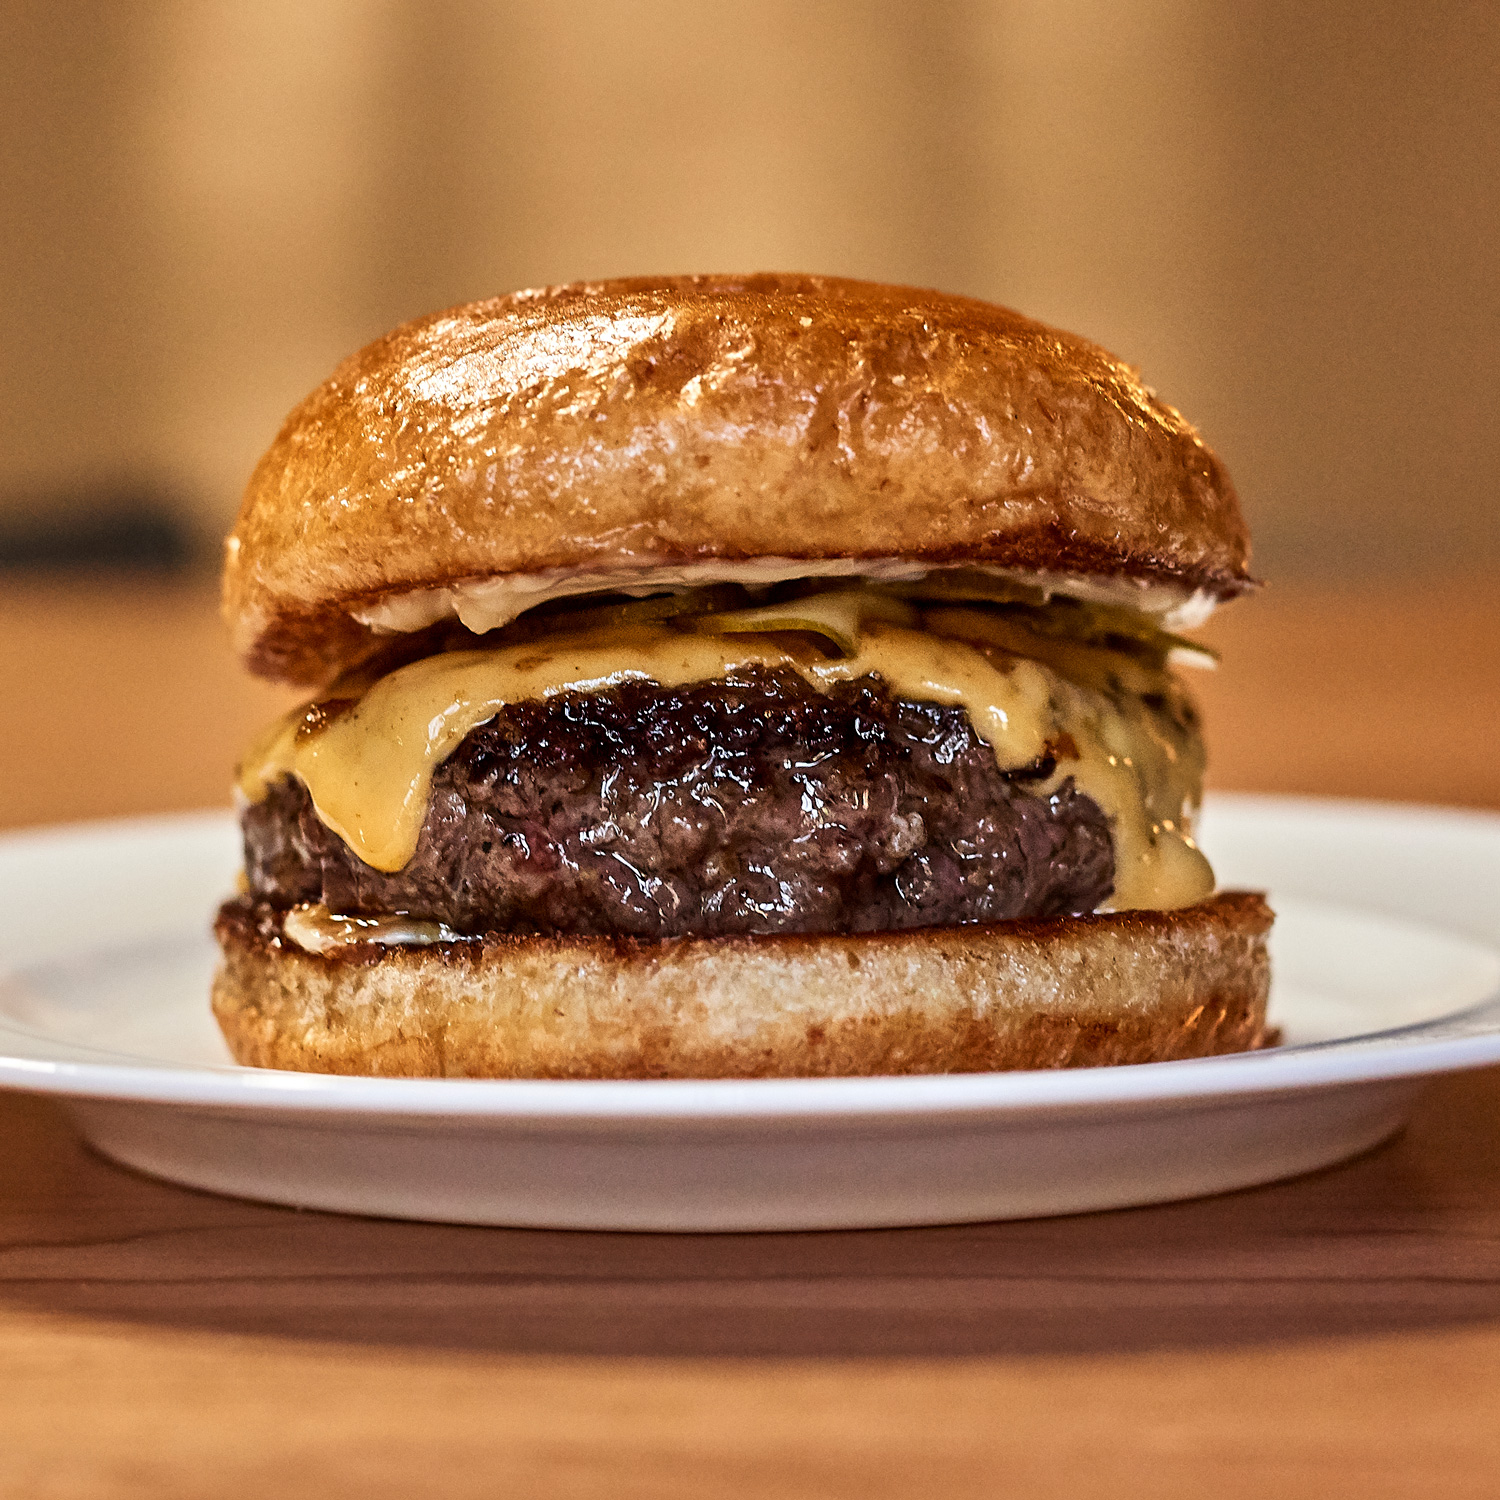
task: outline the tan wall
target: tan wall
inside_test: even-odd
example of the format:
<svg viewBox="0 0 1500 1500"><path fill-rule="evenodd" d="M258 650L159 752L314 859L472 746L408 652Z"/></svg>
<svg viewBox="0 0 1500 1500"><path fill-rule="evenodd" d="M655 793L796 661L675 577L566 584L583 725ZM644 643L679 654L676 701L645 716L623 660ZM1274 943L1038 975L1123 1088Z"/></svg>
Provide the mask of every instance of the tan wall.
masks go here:
<svg viewBox="0 0 1500 1500"><path fill-rule="evenodd" d="M131 476L172 488L206 535L223 529L248 469L284 411L352 347L415 312L518 285L645 270L796 267L913 281L990 296L1095 337L1133 360L1204 428L1236 473L1272 576L1500 565L1495 476L1500 466L1500 6L1253 0L1045 0L1007 4L819 3L815 0L485 3L475 0L179 0L134 4L27 0L7 5L0 96L0 493L13 503Z"/></svg>

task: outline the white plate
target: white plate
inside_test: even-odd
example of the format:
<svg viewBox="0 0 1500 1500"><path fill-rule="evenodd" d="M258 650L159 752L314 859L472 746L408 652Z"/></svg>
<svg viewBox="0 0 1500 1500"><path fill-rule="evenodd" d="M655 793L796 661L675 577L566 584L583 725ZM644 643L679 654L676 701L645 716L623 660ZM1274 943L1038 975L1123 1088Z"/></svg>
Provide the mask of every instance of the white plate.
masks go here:
<svg viewBox="0 0 1500 1500"><path fill-rule="evenodd" d="M48 830L0 839L0 1085L60 1095L81 1132L104 1154L149 1173L236 1196L342 1211L473 1223L644 1230L764 1230L896 1225L1055 1214L1188 1197L1259 1183L1320 1167L1372 1146L1400 1127L1427 1075L1500 1060L1500 816L1309 800L1235 797L1213 803L1203 833L1224 884L1269 888L1277 908L1273 1010L1288 1045L1255 1055L1105 1069L909 1078L655 1082L456 1081L360 1079L242 1069L231 1064L206 1008L213 952L206 925L238 862L232 820L219 814Z"/></svg>

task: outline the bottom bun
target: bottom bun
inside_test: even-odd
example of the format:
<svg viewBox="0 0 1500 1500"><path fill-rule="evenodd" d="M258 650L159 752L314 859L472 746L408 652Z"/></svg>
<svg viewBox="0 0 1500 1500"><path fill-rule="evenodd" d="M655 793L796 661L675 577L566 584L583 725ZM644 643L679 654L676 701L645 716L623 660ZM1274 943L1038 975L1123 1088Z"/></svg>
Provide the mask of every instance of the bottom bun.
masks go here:
<svg viewBox="0 0 1500 1500"><path fill-rule="evenodd" d="M594 937L488 937L421 947L350 947L328 957L304 952L282 937L280 912L241 899L224 905L215 926L224 957L213 986L213 1009L236 1060L246 1065L341 1074L507 1078L724 1078L972 1072L1148 1062L1249 1050L1265 1045L1270 909L1258 894L1225 892L1193 907L894 932L640 941Z"/></svg>

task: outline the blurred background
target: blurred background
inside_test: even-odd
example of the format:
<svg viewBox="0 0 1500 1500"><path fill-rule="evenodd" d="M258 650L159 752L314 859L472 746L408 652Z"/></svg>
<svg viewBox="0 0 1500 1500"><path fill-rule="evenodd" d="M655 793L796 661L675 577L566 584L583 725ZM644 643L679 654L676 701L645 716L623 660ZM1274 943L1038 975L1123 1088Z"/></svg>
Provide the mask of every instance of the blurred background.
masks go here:
<svg viewBox="0 0 1500 1500"><path fill-rule="evenodd" d="M0 481L10 533L146 515L182 526L182 546L212 552L248 473L287 409L355 347L416 313L516 287L625 273L714 269L806 269L935 286L1004 302L1098 340L1131 360L1202 428L1238 478L1267 576L1496 566L1500 559L1500 6L1365 0L994 0L963 3L663 0L504 4L504 0L160 0L133 6L78 0L10 0L5 9Z"/></svg>
<svg viewBox="0 0 1500 1500"><path fill-rule="evenodd" d="M1392 589L1491 603L1500 574L1500 85L1500 6L1361 0L953 0L658 0L525 4L496 0L165 0L114 6L86 0L4 0L0 198L0 581L15 602L40 572L126 566L208 579L246 477L286 411L354 347L428 309L522 286L637 272L787 268L896 280L989 297L1089 336L1125 356L1198 424L1237 478L1271 590L1364 591L1369 617L1347 650L1394 626L1379 601ZM24 630L59 640L30 595L6 617L13 675L27 673Z"/></svg>

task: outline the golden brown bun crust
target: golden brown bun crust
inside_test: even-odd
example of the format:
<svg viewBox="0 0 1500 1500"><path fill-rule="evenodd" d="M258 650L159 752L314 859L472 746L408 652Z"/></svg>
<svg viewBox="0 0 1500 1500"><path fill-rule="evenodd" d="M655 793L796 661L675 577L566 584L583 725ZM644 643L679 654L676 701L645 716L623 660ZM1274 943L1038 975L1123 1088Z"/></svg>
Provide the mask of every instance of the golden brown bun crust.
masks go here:
<svg viewBox="0 0 1500 1500"><path fill-rule="evenodd" d="M1133 369L1091 344L980 300L834 278L772 274L622 280L516 293L409 322L353 356L292 413L252 476L227 552L224 603L237 648L254 672L315 684L366 650L370 633L347 613L395 594L496 575L756 559L901 558L1131 577L1231 597L1249 584L1247 535L1228 474L1180 413L1156 399Z"/></svg>
<svg viewBox="0 0 1500 1500"><path fill-rule="evenodd" d="M1245 1051L1265 1044L1270 910L1259 895L1227 892L1195 907L895 933L639 942L598 938L507 938L406 949L351 948L338 958L311 955L279 939L279 918L240 899L222 908L216 927L224 958L213 987L214 1011L234 1055L241 1064L305 1071L396 1076L579 1078L686 1078L940 1073L1132 1063Z"/></svg>

